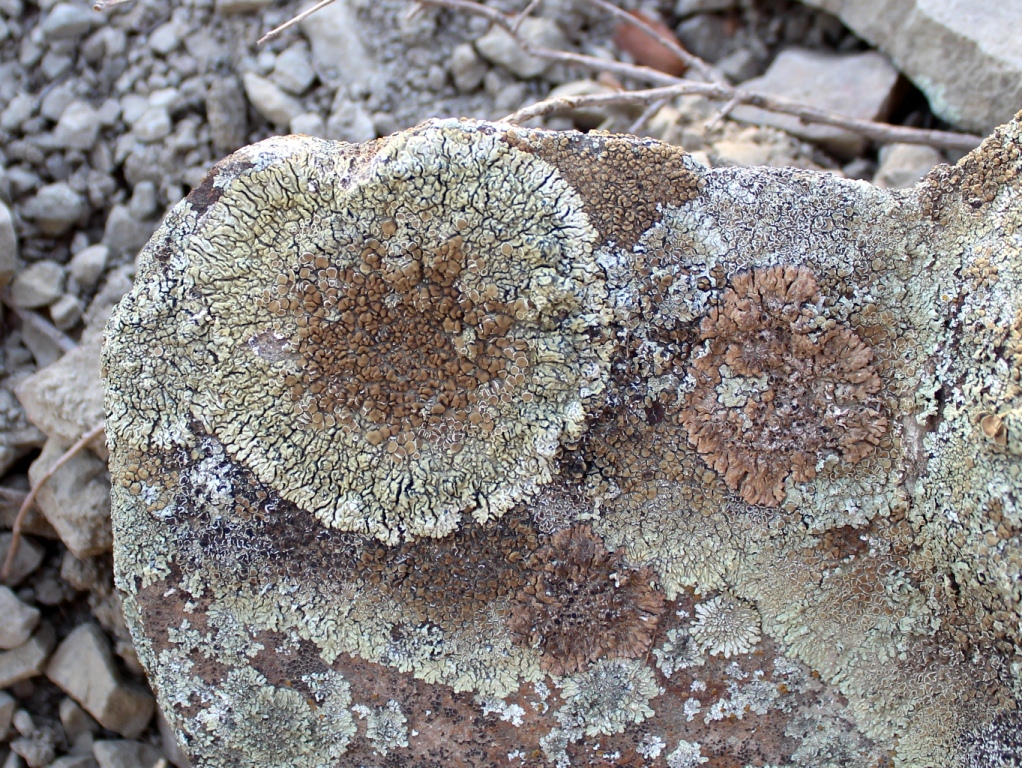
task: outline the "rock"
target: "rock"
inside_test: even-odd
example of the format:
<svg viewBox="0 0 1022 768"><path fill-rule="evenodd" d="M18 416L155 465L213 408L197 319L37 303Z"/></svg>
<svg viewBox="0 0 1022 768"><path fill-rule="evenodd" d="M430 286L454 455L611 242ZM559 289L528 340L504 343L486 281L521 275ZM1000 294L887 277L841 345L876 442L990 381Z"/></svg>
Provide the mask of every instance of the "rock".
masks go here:
<svg viewBox="0 0 1022 768"><path fill-rule="evenodd" d="M44 724L36 727L11 743L11 750L22 757L29 768L43 768L51 763L56 755L56 746L60 737L57 729L54 725Z"/></svg>
<svg viewBox="0 0 1022 768"><path fill-rule="evenodd" d="M105 270L110 253L110 249L101 243L87 247L73 256L67 266L68 273L84 291L91 291Z"/></svg>
<svg viewBox="0 0 1022 768"><path fill-rule="evenodd" d="M72 227L86 214L88 209L85 199L65 182L61 181L44 186L22 207L22 214L27 218L35 221L41 233L46 236L59 236Z"/></svg>
<svg viewBox="0 0 1022 768"><path fill-rule="evenodd" d="M101 329L91 329L82 336L81 342L56 362L24 380L16 387L15 392L30 421L50 437L70 445L103 420L103 393L99 364L99 352L101 344ZM104 441L100 438L91 447L105 457Z"/></svg>
<svg viewBox="0 0 1022 768"><path fill-rule="evenodd" d="M873 179L875 185L886 188L907 188L915 185L937 164L945 162L945 158L937 149L927 146L896 143L882 147L879 153L879 165Z"/></svg>
<svg viewBox="0 0 1022 768"><path fill-rule="evenodd" d="M90 332L97 329L101 331L107 320L113 307L124 294L131 290L135 271L134 264L126 264L111 271L102 286L93 299L86 311L84 317L85 323Z"/></svg>
<svg viewBox="0 0 1022 768"><path fill-rule="evenodd" d="M0 615L3 619L0 623L0 649L10 649L20 646L28 641L39 620L40 615L39 610L25 604L7 586L0 586ZM0 726L0 733L4 730Z"/></svg>
<svg viewBox="0 0 1022 768"><path fill-rule="evenodd" d="M31 264L28 268L17 274L11 286L11 301L15 306L25 309L32 309L49 305L58 299L63 293L65 274L64 266L52 261L44 260Z"/></svg>
<svg viewBox="0 0 1022 768"><path fill-rule="evenodd" d="M492 63L503 67L518 77L524 79L535 78L547 71L551 66L550 62L527 54L507 30L495 25L484 35L475 41L475 46L480 55ZM520 38L532 46L560 50L565 50L570 47L563 33L553 20L543 17L530 17L524 19L519 29Z"/></svg>
<svg viewBox="0 0 1022 768"><path fill-rule="evenodd" d="M243 75L243 84L249 101L259 114L276 127L286 129L290 124L291 120L304 112L302 104L295 98L287 94L272 81L250 72Z"/></svg>
<svg viewBox="0 0 1022 768"><path fill-rule="evenodd" d="M68 149L90 150L95 143L100 127L100 117L98 112L86 102L78 100L71 103L63 112L54 130L54 139L58 146Z"/></svg>
<svg viewBox="0 0 1022 768"><path fill-rule="evenodd" d="M802 0L807 4L834 13L853 31L888 55L897 67L926 95L935 114L960 128L984 134L1011 118L1022 102L1022 51L1013 35L1006 31L1022 29L1022 4L1015 2L985 2L981 8L969 0Z"/></svg>
<svg viewBox="0 0 1022 768"><path fill-rule="evenodd" d="M295 117L290 124L290 131L294 134L302 134L324 138L327 138L327 130L323 119L318 113L308 112Z"/></svg>
<svg viewBox="0 0 1022 768"><path fill-rule="evenodd" d="M156 184L149 180L144 180L135 185L128 207L129 214L136 221L143 221L152 217L157 211L157 191Z"/></svg>
<svg viewBox="0 0 1022 768"><path fill-rule="evenodd" d="M190 762L178 742L176 734L161 710L157 709L156 715L158 730L160 734L163 753L169 762L177 768L190 768ZM0 728L0 734L2 734L2 728Z"/></svg>
<svg viewBox="0 0 1022 768"><path fill-rule="evenodd" d="M51 319L56 328L62 331L67 331L75 327L82 318L84 311L84 305L76 296L69 294L64 294L48 308Z"/></svg>
<svg viewBox="0 0 1022 768"><path fill-rule="evenodd" d="M94 751L95 758L100 768L152 768L164 756L157 748L143 742L124 740L107 740L95 742Z"/></svg>
<svg viewBox="0 0 1022 768"><path fill-rule="evenodd" d="M675 0L674 15L678 17L683 17L699 13L708 13L732 10L739 5L737 0Z"/></svg>
<svg viewBox="0 0 1022 768"><path fill-rule="evenodd" d="M75 755L67 755L59 758L50 764L49 768L97 768L98 764L92 754L79 754Z"/></svg>
<svg viewBox="0 0 1022 768"><path fill-rule="evenodd" d="M273 0L216 0L215 5L217 13L224 15L228 15L258 11L267 7Z"/></svg>
<svg viewBox="0 0 1022 768"><path fill-rule="evenodd" d="M122 679L115 666L108 639L101 629L93 624L83 624L74 629L57 649L46 669L47 677L76 701L104 727L128 738L136 738L145 728L154 712L154 702L149 692Z"/></svg>
<svg viewBox="0 0 1022 768"><path fill-rule="evenodd" d="M820 108L834 111L852 117L881 121L887 116L898 73L882 54L874 52L835 55L793 48L781 52L763 75L743 83L744 89L792 99ZM838 157L849 158L862 153L867 142L859 135L834 127L803 123L796 117L769 112L741 104L730 113L734 119L778 128L798 137L817 144Z"/></svg>
<svg viewBox="0 0 1022 768"><path fill-rule="evenodd" d="M214 151L220 154L235 150L246 142L248 134L247 104L241 85L236 77L230 76L214 77L205 98L206 113L212 136Z"/></svg>
<svg viewBox="0 0 1022 768"><path fill-rule="evenodd" d="M109 249L111 256L134 256L145 243L155 228L157 222L140 222L132 217L127 206L118 204L113 207L108 215L102 240L102 244Z"/></svg>
<svg viewBox="0 0 1022 768"><path fill-rule="evenodd" d="M371 118L361 105L344 98L339 90L326 125L327 138L334 140L345 141L354 143L368 141L376 138L376 129Z"/></svg>
<svg viewBox="0 0 1022 768"><path fill-rule="evenodd" d="M10 586L17 586L27 576L36 570L42 562L44 554L43 548L29 537L23 536L20 541L15 558L6 582ZM12 533L0 533L0 563L6 559L12 537Z"/></svg>
<svg viewBox="0 0 1022 768"><path fill-rule="evenodd" d="M42 674L47 660L55 642L55 633L50 624L43 622L26 643L11 650L0 652L0 688L7 688L19 682Z"/></svg>
<svg viewBox="0 0 1022 768"><path fill-rule="evenodd" d="M49 41L72 40L82 37L94 27L102 23L103 17L82 3L61 2L54 6L47 14L41 25L43 35Z"/></svg>
<svg viewBox="0 0 1022 768"><path fill-rule="evenodd" d="M386 77L363 43L362 38L362 25L351 2L334 2L303 20L299 25L310 43L313 64L321 81L334 88L344 88L353 95L377 92L386 87Z"/></svg>
<svg viewBox="0 0 1022 768"><path fill-rule="evenodd" d="M271 79L284 90L295 95L300 95L305 92L316 78L316 73L313 67L308 49L303 45L292 45L276 57Z"/></svg>
<svg viewBox="0 0 1022 768"><path fill-rule="evenodd" d="M0 114L0 128L11 133L19 129L23 123L31 118L35 113L37 106L37 99L24 93L18 93Z"/></svg>
<svg viewBox="0 0 1022 768"><path fill-rule="evenodd" d="M166 56L174 51L181 45L182 35L186 32L179 23L173 20L164 23L151 32L148 38L148 47L161 56Z"/></svg>
<svg viewBox="0 0 1022 768"><path fill-rule="evenodd" d="M24 409L13 393L11 387L15 386L16 379L8 378L0 386L0 474L5 474L16 461L33 449L42 445L45 440L41 431L29 422ZM24 331L28 325L23 325L22 331L24 340Z"/></svg>
<svg viewBox="0 0 1022 768"><path fill-rule="evenodd" d="M677 36L683 47L695 55L711 63L717 62L721 57L722 53L730 38L728 21L724 16L708 14L701 14L685 20L676 29Z"/></svg>
<svg viewBox="0 0 1022 768"><path fill-rule="evenodd" d="M12 215L9 208L4 202L0 200L0 289L4 288L10 282L16 271L18 260L18 242Z"/></svg>
<svg viewBox="0 0 1022 768"><path fill-rule="evenodd" d="M10 694L5 691L0 690L0 741L6 740L16 705L16 701Z"/></svg>
<svg viewBox="0 0 1022 768"><path fill-rule="evenodd" d="M111 550L112 538L110 522L110 486L105 464L88 451L80 451L59 468L38 491L37 504L69 550L76 557L82 560ZM35 485L63 454L68 446L67 442L51 438L29 470L29 479Z"/></svg>
<svg viewBox="0 0 1022 768"><path fill-rule="evenodd" d="M164 107L150 107L144 111L132 125L132 133L140 142L149 143L159 141L170 134L173 126L168 110Z"/></svg>
<svg viewBox="0 0 1022 768"><path fill-rule="evenodd" d="M469 43L463 43L458 45L453 49L450 62L451 74L456 88L462 93L469 93L479 88L482 83L488 68L487 64L479 58L473 46Z"/></svg>
<svg viewBox="0 0 1022 768"><path fill-rule="evenodd" d="M64 697L59 704L59 717L68 742L74 743L84 734L95 734L99 728L98 723L87 713L83 710L79 704L69 697Z"/></svg>

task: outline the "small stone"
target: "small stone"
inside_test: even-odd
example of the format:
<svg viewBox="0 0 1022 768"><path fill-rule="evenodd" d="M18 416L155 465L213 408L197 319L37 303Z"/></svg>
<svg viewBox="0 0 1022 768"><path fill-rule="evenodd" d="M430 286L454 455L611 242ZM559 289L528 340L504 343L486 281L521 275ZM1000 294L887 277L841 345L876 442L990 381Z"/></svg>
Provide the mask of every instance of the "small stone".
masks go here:
<svg viewBox="0 0 1022 768"><path fill-rule="evenodd" d="M215 7L216 12L222 15L228 15L258 11L267 7L273 0L216 0Z"/></svg>
<svg viewBox="0 0 1022 768"><path fill-rule="evenodd" d="M303 45L293 45L276 57L271 79L283 89L295 95L300 95L305 92L316 78L316 74L311 62L311 58L308 49Z"/></svg>
<svg viewBox="0 0 1022 768"><path fill-rule="evenodd" d="M0 741L6 740L11 724L16 705L16 701L10 694L5 691L0 690Z"/></svg>
<svg viewBox="0 0 1022 768"><path fill-rule="evenodd" d="M233 151L246 143L248 132L248 120L246 100L239 81L234 76L215 77L209 87L205 100L206 112L215 151L220 155Z"/></svg>
<svg viewBox="0 0 1022 768"><path fill-rule="evenodd" d="M63 464L38 491L36 502L71 553L80 560L110 551L112 544L110 513L110 488L105 463L87 451L80 451ZM34 485L61 457L68 447L66 442L51 437L40 455L29 468L29 479Z"/></svg>
<svg viewBox="0 0 1022 768"><path fill-rule="evenodd" d="M56 755L56 746L59 736L57 729L51 725L45 725L38 727L33 727L32 731L11 743L11 751L21 756L29 768L43 768L52 762Z"/></svg>
<svg viewBox="0 0 1022 768"><path fill-rule="evenodd" d="M151 106L149 99L138 94L130 93L122 97L120 101L120 108L123 119L128 125L134 125Z"/></svg>
<svg viewBox="0 0 1022 768"><path fill-rule="evenodd" d="M27 218L35 221L42 235L53 237L61 235L69 229L85 215L88 209L85 199L65 182L61 181L43 187L22 207L22 214Z"/></svg>
<svg viewBox="0 0 1022 768"><path fill-rule="evenodd" d="M108 247L102 244L97 244L88 247L76 254L67 265L67 271L75 280L82 289L88 291L94 287L105 270L110 252Z"/></svg>
<svg viewBox="0 0 1022 768"><path fill-rule="evenodd" d="M88 591L96 588L101 580L100 569L96 559L92 558L83 560L76 558L71 552L65 552L62 559L60 574L63 579L75 589L79 591Z"/></svg>
<svg viewBox="0 0 1022 768"><path fill-rule="evenodd" d="M296 117L291 121L290 128L291 133L296 134L303 134L323 138L327 137L326 126L323 119L318 113L308 112Z"/></svg>
<svg viewBox="0 0 1022 768"><path fill-rule="evenodd" d="M28 640L39 621L40 614L38 609L29 606L24 603L7 586L0 586L0 615L3 619L0 623L0 649L11 649L23 645Z"/></svg>
<svg viewBox="0 0 1022 768"><path fill-rule="evenodd" d="M250 72L243 75L243 83L248 99L257 112L276 127L286 129L290 124L291 120L305 111L301 103L296 99L286 93L272 81Z"/></svg>
<svg viewBox="0 0 1022 768"><path fill-rule="evenodd" d="M163 756L159 750L151 745L136 741L122 740L96 741L94 748L94 756L100 768L152 768Z"/></svg>
<svg viewBox="0 0 1022 768"><path fill-rule="evenodd" d="M139 221L133 218L127 206L118 204L113 207L108 215L102 240L102 244L107 247L112 256L134 256L148 240L156 226L155 222L148 223Z"/></svg>
<svg viewBox="0 0 1022 768"><path fill-rule="evenodd" d="M0 688L7 688L21 681L29 679L43 673L46 661L55 643L55 634L53 628L47 623L43 623L26 643L14 649L0 653Z"/></svg>
<svg viewBox="0 0 1022 768"><path fill-rule="evenodd" d="M53 261L45 260L32 264L26 269L17 274L11 286L11 301L17 307L24 309L34 309L52 304L62 295L65 277L65 268Z"/></svg>
<svg viewBox="0 0 1022 768"><path fill-rule="evenodd" d="M0 290L10 282L16 271L18 260L18 242L11 211L4 202L0 200Z"/></svg>
<svg viewBox="0 0 1022 768"><path fill-rule="evenodd" d="M97 768L98 764L92 754L78 754L74 755L67 755L59 758L50 764L48 768Z"/></svg>
<svg viewBox="0 0 1022 768"><path fill-rule="evenodd" d="M933 147L900 143L894 143L881 148L879 152L879 164L873 182L876 186L897 189L912 187L918 182L936 165L945 162L943 155Z"/></svg>
<svg viewBox="0 0 1022 768"><path fill-rule="evenodd" d="M683 17L699 13L708 13L724 11L728 11L738 6L737 0L675 0L674 15L678 17Z"/></svg>
<svg viewBox="0 0 1022 768"><path fill-rule="evenodd" d="M53 323L59 330L67 331L76 326L81 319L84 312L84 305L76 296L69 294L64 294L49 307L50 316Z"/></svg>
<svg viewBox="0 0 1022 768"><path fill-rule="evenodd" d="M190 764L188 759L178 742L177 736L159 707L156 713L157 725L161 740L163 754L171 764L178 768L190 768Z"/></svg>
<svg viewBox="0 0 1022 768"><path fill-rule="evenodd" d="M475 90L481 85L488 68L486 63L480 59L472 45L468 43L463 43L456 46L452 52L450 62L450 70L456 88L462 93L469 93Z"/></svg>
<svg viewBox="0 0 1022 768"><path fill-rule="evenodd" d="M174 21L169 21L157 27L149 36L148 41L149 48L156 53L162 56L166 56L176 50L181 44L183 31L178 23Z"/></svg>
<svg viewBox="0 0 1022 768"><path fill-rule="evenodd" d="M366 94L372 92L384 92L388 78L367 50L362 38L363 26L357 16L354 4L347 2L335 2L303 20L300 25L311 46L312 62L321 81L334 88L343 88L352 94Z"/></svg>
<svg viewBox="0 0 1022 768"><path fill-rule="evenodd" d="M676 30L677 37L685 49L708 62L713 63L720 59L724 48L730 39L727 19L723 16L700 14L686 20L679 24Z"/></svg>
<svg viewBox="0 0 1022 768"><path fill-rule="evenodd" d="M6 108L0 114L0 129L10 132L16 131L35 114L37 99L24 93L19 93L11 99Z"/></svg>
<svg viewBox="0 0 1022 768"><path fill-rule="evenodd" d="M137 221L142 221L153 216L157 210L157 190L154 181L144 180L135 185L128 207L130 215Z"/></svg>
<svg viewBox="0 0 1022 768"><path fill-rule="evenodd" d="M54 130L54 138L58 146L68 149L90 150L95 143L100 127L99 113L86 102L77 100L69 104L62 114Z"/></svg>
<svg viewBox="0 0 1022 768"><path fill-rule="evenodd" d="M108 639L99 627L93 624L85 624L76 628L58 647L46 670L48 678L74 699L104 727L128 738L136 738L145 728L154 712L154 701L148 691L122 680L115 666ZM102 762L97 753L97 761Z"/></svg>
<svg viewBox="0 0 1022 768"><path fill-rule="evenodd" d="M93 718L81 708L79 704L69 697L65 697L61 701L59 707L59 715L61 723L68 741L72 743L76 742L80 736L86 733L94 734L99 730L99 726Z"/></svg>
<svg viewBox="0 0 1022 768"><path fill-rule="evenodd" d="M16 731L23 736L29 736L37 729L30 713L23 709L16 710L12 719L12 723Z"/></svg>
<svg viewBox="0 0 1022 768"><path fill-rule="evenodd" d="M371 118L361 105L342 97L339 91L339 96L335 100L326 127L327 139L357 143L371 140L376 138L376 129Z"/></svg>
<svg viewBox="0 0 1022 768"><path fill-rule="evenodd" d="M44 37L49 41L70 40L82 37L102 22L103 17L83 4L66 2L62 2L53 7L43 21L41 26Z"/></svg>
<svg viewBox="0 0 1022 768"><path fill-rule="evenodd" d="M750 141L738 140L721 140L712 145L712 155L714 159L713 167L724 166L739 166L744 167L765 166L769 164L772 150L769 146Z"/></svg>
<svg viewBox="0 0 1022 768"><path fill-rule="evenodd" d="M503 27L493 26L488 32L476 41L476 48L480 55L494 64L502 66L520 78L525 79L535 78L542 74L550 67L550 63L542 59L527 54ZM570 47L563 33L554 21L547 18L530 16L524 19L519 29L519 37L530 46L564 51Z"/></svg>
<svg viewBox="0 0 1022 768"><path fill-rule="evenodd" d="M172 129L172 122L166 107L151 107L141 114L132 126L132 132L139 141L146 143L152 143L164 138L169 135Z"/></svg>

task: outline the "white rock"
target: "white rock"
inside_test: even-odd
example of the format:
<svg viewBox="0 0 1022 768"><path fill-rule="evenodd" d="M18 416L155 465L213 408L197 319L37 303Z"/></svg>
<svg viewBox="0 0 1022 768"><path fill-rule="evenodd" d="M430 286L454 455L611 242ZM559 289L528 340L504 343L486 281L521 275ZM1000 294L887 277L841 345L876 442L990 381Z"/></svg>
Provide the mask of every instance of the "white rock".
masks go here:
<svg viewBox="0 0 1022 768"><path fill-rule="evenodd" d="M37 99L25 93L17 93L7 106L0 114L0 129L12 132L20 128L23 123L34 115L37 107Z"/></svg>
<svg viewBox="0 0 1022 768"><path fill-rule="evenodd" d="M0 653L0 688L6 688L16 683L42 674L44 667L55 642L55 634L53 628L47 623L43 623L26 643L14 649Z"/></svg>
<svg viewBox="0 0 1022 768"><path fill-rule="evenodd" d="M450 62L450 70L455 85L459 92L468 93L477 89L482 83L488 68L486 63L480 59L472 45L468 43L463 43L456 46L452 52Z"/></svg>
<svg viewBox="0 0 1022 768"><path fill-rule="evenodd" d="M132 132L139 141L146 143L150 143L158 141L169 135L172 129L172 122L168 110L164 107L150 107L144 111L132 125Z"/></svg>
<svg viewBox="0 0 1022 768"><path fill-rule="evenodd" d="M304 112L304 108L298 100L286 93L273 82L254 73L250 72L243 75L243 83L248 99L257 112L276 127L284 130L289 127L291 120Z"/></svg>
<svg viewBox="0 0 1022 768"><path fill-rule="evenodd" d="M44 550L30 538L22 537L6 583L11 586L16 586L27 576L36 570L43 560ZM0 562L5 562L12 537L12 533L0 533Z"/></svg>
<svg viewBox="0 0 1022 768"><path fill-rule="evenodd" d="M58 236L70 229L87 211L86 200L65 182L57 182L43 187L22 207L22 214L27 218L35 221L41 233L46 236Z"/></svg>
<svg viewBox="0 0 1022 768"><path fill-rule="evenodd" d="M110 512L110 485L105 463L86 450L77 453L55 472L38 491L36 502L67 548L75 557L82 559L105 553L111 549L112 539ZM68 443L51 437L40 455L29 468L29 479L35 485L66 451Z"/></svg>
<svg viewBox="0 0 1022 768"><path fill-rule="evenodd" d="M39 610L25 604L7 586L0 586L0 617L4 617L0 621L0 649L10 649L23 645L29 638L38 623L40 615ZM0 733L4 730L0 723Z"/></svg>
<svg viewBox="0 0 1022 768"><path fill-rule="evenodd" d="M892 96L899 74L883 55L873 51L851 54L831 54L792 48L780 52L763 76L750 80L743 84L744 89L788 98L852 117L876 120L886 118ZM778 128L790 134L818 144L838 157L847 158L861 154L867 141L857 134L834 127L803 123L796 117L769 112L741 104L730 113L734 119Z"/></svg>
<svg viewBox="0 0 1022 768"><path fill-rule="evenodd" d="M122 97L120 101L120 107L123 120L129 125L134 125L151 106L148 98L134 93L129 93Z"/></svg>
<svg viewBox="0 0 1022 768"><path fill-rule="evenodd" d="M290 124L290 131L294 134L303 134L323 138L327 138L326 126L324 120L318 113L308 112L295 117Z"/></svg>
<svg viewBox="0 0 1022 768"><path fill-rule="evenodd" d="M137 741L119 740L96 741L94 748L94 756L100 768L151 768L161 759L162 755L158 749L150 745Z"/></svg>
<svg viewBox="0 0 1022 768"><path fill-rule="evenodd" d="M118 204L113 207L108 215L101 244L107 247L112 255L122 256L126 255L134 257L145 244L156 227L156 222L148 222L136 220L131 214L128 207L122 204Z"/></svg>
<svg viewBox="0 0 1022 768"><path fill-rule="evenodd" d="M91 290L95 285L105 270L109 254L109 248L101 244L95 244L84 249L75 255L67 265L68 272L84 290Z"/></svg>
<svg viewBox="0 0 1022 768"><path fill-rule="evenodd" d="M475 42L476 49L484 58L497 65L502 66L520 78L525 79L537 77L545 72L551 66L549 62L526 53L509 33L501 27L495 26ZM560 50L565 50L570 46L563 33L553 20L541 17L526 17L519 28L519 37L531 46Z"/></svg>
<svg viewBox="0 0 1022 768"><path fill-rule="evenodd" d="M94 27L102 23L103 17L84 4L78 3L62 2L53 7L46 16L41 25L44 37L49 41L70 40L82 37Z"/></svg>
<svg viewBox="0 0 1022 768"><path fill-rule="evenodd" d="M65 268L54 261L44 260L32 264L27 268L16 275L11 287L11 300L14 305L23 309L31 309L47 306L57 300L63 293L65 277Z"/></svg>
<svg viewBox="0 0 1022 768"><path fill-rule="evenodd" d="M98 113L89 103L79 100L71 102L63 112L54 130L54 139L61 148L87 150L91 149L95 142L100 128L100 118Z"/></svg>
<svg viewBox="0 0 1022 768"><path fill-rule="evenodd" d="M17 267L18 255L18 242L11 211L4 202L0 200L0 288L6 286L13 277Z"/></svg>
<svg viewBox="0 0 1022 768"><path fill-rule="evenodd" d="M371 118L361 105L343 98L337 98L334 102L331 113L326 126L327 138L354 143L369 141L376 138L376 129Z"/></svg>
<svg viewBox="0 0 1022 768"><path fill-rule="evenodd" d="M275 83L285 90L295 95L299 95L305 92L316 78L316 74L312 64L309 52L304 45L293 45L276 57L271 78Z"/></svg>
<svg viewBox="0 0 1022 768"><path fill-rule="evenodd" d="M135 738L145 729L154 711L154 700L149 692L135 685L122 680L115 666L108 639L99 627L93 624L85 624L76 628L58 647L46 669L48 678L75 700L104 727L128 738Z"/></svg>
<svg viewBox="0 0 1022 768"><path fill-rule="evenodd" d="M935 148L919 145L896 143L882 147L879 153L879 165L873 181L876 186L887 188L907 188L913 186L936 165L946 161L943 155Z"/></svg>
<svg viewBox="0 0 1022 768"><path fill-rule="evenodd" d="M152 217L157 211L157 191L155 183L149 180L145 180L135 184L128 207L129 214L138 222Z"/></svg>
<svg viewBox="0 0 1022 768"><path fill-rule="evenodd" d="M160 55L165 56L176 50L180 45L182 41L182 35L184 31L176 21L169 21L157 27L149 36L148 41L149 48Z"/></svg>
<svg viewBox="0 0 1022 768"><path fill-rule="evenodd" d="M300 25L303 32L310 42L313 64L321 81L335 88L343 87L352 94L369 93L386 87L386 77L362 42L362 26L356 15L351 3L345 0L332 3L303 20ZM302 7L312 6L311 2Z"/></svg>

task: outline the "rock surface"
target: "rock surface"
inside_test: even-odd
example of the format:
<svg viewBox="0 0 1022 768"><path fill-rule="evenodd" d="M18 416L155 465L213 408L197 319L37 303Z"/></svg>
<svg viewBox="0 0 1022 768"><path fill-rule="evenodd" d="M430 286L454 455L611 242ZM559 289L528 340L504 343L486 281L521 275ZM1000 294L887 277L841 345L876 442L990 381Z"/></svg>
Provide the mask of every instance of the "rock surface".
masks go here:
<svg viewBox="0 0 1022 768"><path fill-rule="evenodd" d="M42 624L35 633L23 644L11 650L0 652L0 688L5 688L43 673L49 655L55 643L55 634L50 624Z"/></svg>
<svg viewBox="0 0 1022 768"><path fill-rule="evenodd" d="M8 587L0 586L0 614L3 618L0 628L0 649L6 650L20 646L27 642L39 620L39 611L23 603ZM0 733L5 729L0 728Z"/></svg>
<svg viewBox="0 0 1022 768"><path fill-rule="evenodd" d="M938 166L911 192L892 192L809 170L706 168L674 147L628 137L552 133L467 121L434 121L361 148L302 138L271 139L230 156L172 213L142 254L136 285L111 317L104 351L117 575L138 654L196 765L229 766L273 760L284 737L305 764L399 762L494 766L534 754L541 764L788 764L839 753L849 765L989 765L1011 750L1018 729L1019 559L1022 512L1011 490L1022 478L1022 124L1016 119L953 167Z"/></svg>

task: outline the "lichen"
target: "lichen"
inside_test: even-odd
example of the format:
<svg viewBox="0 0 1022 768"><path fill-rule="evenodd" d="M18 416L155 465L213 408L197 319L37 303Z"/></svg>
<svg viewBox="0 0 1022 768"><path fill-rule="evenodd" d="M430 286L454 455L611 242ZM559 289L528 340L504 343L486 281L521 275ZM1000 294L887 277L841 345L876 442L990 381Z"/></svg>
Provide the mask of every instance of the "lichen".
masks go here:
<svg viewBox="0 0 1022 768"><path fill-rule="evenodd" d="M724 594L698 604L695 609L696 619L689 631L692 637L701 649L715 656L722 655L726 658L736 655L750 652L760 640L759 616L755 607L730 595Z"/></svg>
<svg viewBox="0 0 1022 768"><path fill-rule="evenodd" d="M695 768L699 765L708 762L709 759L701 754L701 745L697 742L689 742L682 739L673 751L667 755L666 759L668 768Z"/></svg>
<svg viewBox="0 0 1022 768"><path fill-rule="evenodd" d="M574 741L584 735L613 734L624 730L629 724L641 722L655 713L648 703L662 693L648 667L635 660L602 660L584 672L567 678L563 681L561 694L565 704L553 715L563 729Z"/></svg>
<svg viewBox="0 0 1022 768"><path fill-rule="evenodd" d="M408 735L407 720L398 702L392 699L383 707L371 707L361 704L357 704L351 708L357 714L359 718L366 721L366 737L375 751L384 756L395 749L408 746Z"/></svg>

